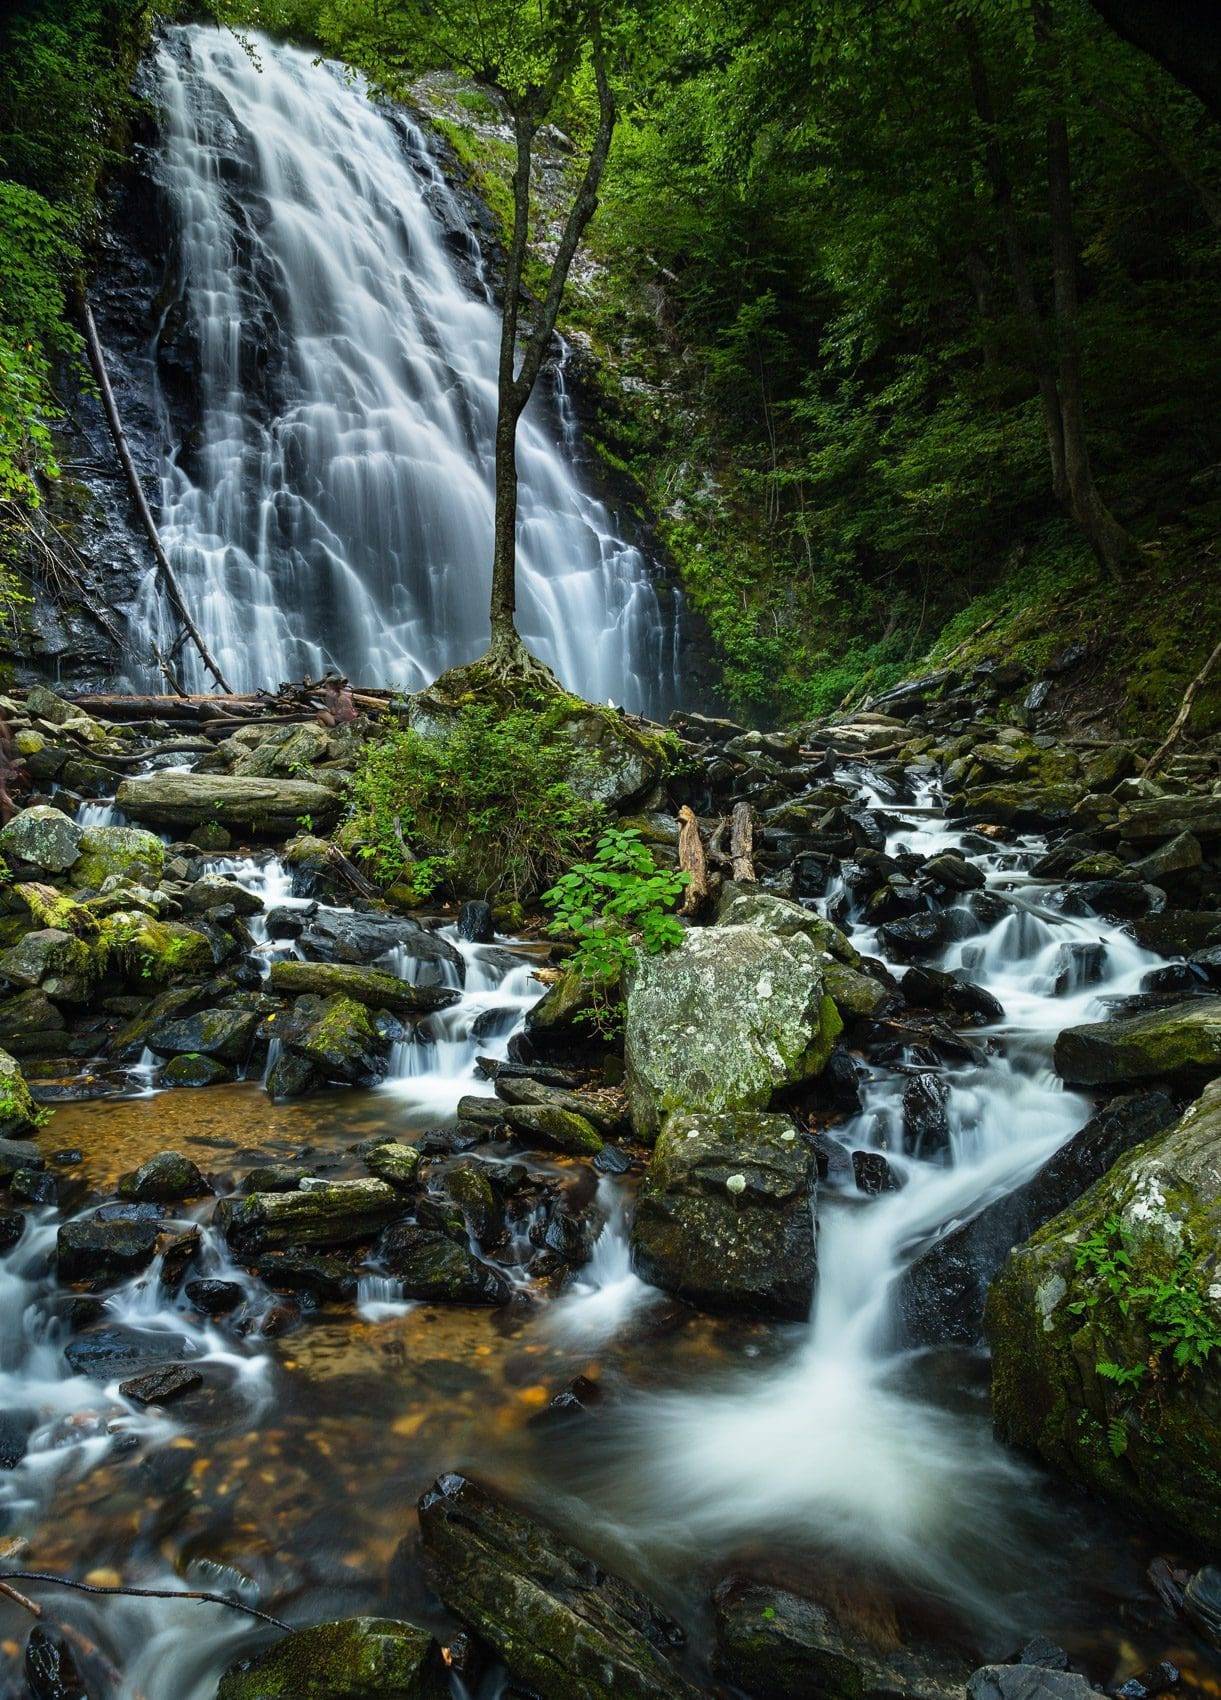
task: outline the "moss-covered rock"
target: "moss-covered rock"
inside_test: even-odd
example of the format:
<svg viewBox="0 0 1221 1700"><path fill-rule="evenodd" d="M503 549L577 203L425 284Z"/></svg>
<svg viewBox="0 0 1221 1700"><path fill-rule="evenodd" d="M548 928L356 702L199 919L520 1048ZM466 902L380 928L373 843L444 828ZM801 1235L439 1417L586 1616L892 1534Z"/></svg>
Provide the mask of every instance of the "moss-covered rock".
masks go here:
<svg viewBox="0 0 1221 1700"><path fill-rule="evenodd" d="M682 1631L638 1590L598 1564L543 1525L519 1513L465 1477L446 1474L420 1499L419 1520L427 1578L446 1605L496 1651L511 1673L545 1700L695 1700L695 1692L666 1659L664 1650L682 1644Z"/></svg>
<svg viewBox="0 0 1221 1700"><path fill-rule="evenodd" d="M220 1679L215 1700L441 1700L449 1692L437 1644L428 1632L404 1621L364 1617L319 1624L291 1632L268 1649L233 1663Z"/></svg>
<svg viewBox="0 0 1221 1700"><path fill-rule="evenodd" d="M212 1190L193 1161L178 1151L164 1151L148 1159L135 1170L120 1176L116 1189L120 1197L141 1202L174 1202L209 1195Z"/></svg>
<svg viewBox="0 0 1221 1700"><path fill-rule="evenodd" d="M573 968L562 971L526 1015L526 1031L545 1048L562 1049L587 1043L594 1032L588 1019L598 1001L598 991ZM606 1003L618 1002L618 987L604 988L601 995Z"/></svg>
<svg viewBox="0 0 1221 1700"><path fill-rule="evenodd" d="M800 1319L807 1316L816 1280L813 1204L817 1169L812 1147L800 1138L789 1117L767 1114L673 1116L660 1135L638 1201L631 1244L638 1269L650 1281L703 1307Z"/></svg>
<svg viewBox="0 0 1221 1700"><path fill-rule="evenodd" d="M183 1053L172 1057L161 1072L161 1084L176 1088L196 1088L229 1083L234 1080L233 1070L214 1058L196 1053Z"/></svg>
<svg viewBox="0 0 1221 1700"><path fill-rule="evenodd" d="M998 1433L1124 1505L1211 1547L1221 1541L1221 1169L1221 1082L1213 1082L1174 1126L1126 1155L1076 1202L1011 1254L989 1294L985 1320L993 1357L993 1406ZM1175 1361L1178 1343L1186 1341L1187 1361Z"/></svg>
<svg viewBox="0 0 1221 1700"><path fill-rule="evenodd" d="M206 1009L194 1014L161 1021L154 1026L148 1035L148 1045L158 1056L169 1057L188 1054L214 1058L223 1063L241 1064L249 1057L260 1026L260 1016L253 1011L238 1009Z"/></svg>
<svg viewBox="0 0 1221 1700"><path fill-rule="evenodd" d="M1051 829L1078 822L1086 826L1094 817L1091 811L1087 819L1083 803L1084 793L1080 784L1065 781L1046 785L1021 782L989 784L971 787L958 798L958 810L966 819L1035 830Z"/></svg>
<svg viewBox="0 0 1221 1700"><path fill-rule="evenodd" d="M719 926L750 926L782 938L800 935L806 937L820 950L849 967L857 968L861 960L859 953L844 933L830 922L799 904L766 892L745 890L729 883L724 887L717 914Z"/></svg>
<svg viewBox="0 0 1221 1700"><path fill-rule="evenodd" d="M287 1051L310 1066L325 1079L344 1084L373 1085L384 1076L389 1056L389 1045L374 1025L365 1006L342 994L324 998L310 995L298 998L289 1017L278 1027L278 1034Z"/></svg>
<svg viewBox="0 0 1221 1700"><path fill-rule="evenodd" d="M1188 795L1159 798L1141 798L1121 805L1118 817L1118 835L1133 844L1145 845L1174 838L1188 832L1199 842L1212 843L1221 838L1221 797L1202 795Z"/></svg>
<svg viewBox="0 0 1221 1700"><path fill-rule="evenodd" d="M57 1002L76 1004L86 1002L98 965L97 957L84 942L69 932L54 928L44 928L25 934L17 944L0 956L0 979L15 988L40 987L47 997Z"/></svg>
<svg viewBox="0 0 1221 1700"><path fill-rule="evenodd" d="M653 1137L669 1114L765 1109L775 1092L820 1072L843 1025L825 986L822 951L802 932L786 937L741 924L688 930L681 946L666 956L644 957L634 971L627 1001L625 1037L628 1094L634 1128L645 1138Z"/></svg>
<svg viewBox="0 0 1221 1700"><path fill-rule="evenodd" d="M528 1104L524 1105L503 1105L502 1110L503 1121L523 1143L575 1155L596 1155L603 1147L603 1138L583 1114L558 1104Z"/></svg>
<svg viewBox="0 0 1221 1700"><path fill-rule="evenodd" d="M403 1222L388 1229L378 1248L381 1262L401 1284L405 1298L498 1306L507 1303L512 1293L508 1281L498 1270L483 1262L443 1232Z"/></svg>
<svg viewBox="0 0 1221 1700"><path fill-rule="evenodd" d="M30 1131L46 1119L46 1114L35 1106L17 1061L6 1051L0 1050L0 1138L14 1138Z"/></svg>
<svg viewBox="0 0 1221 1700"><path fill-rule="evenodd" d="M81 852L82 829L67 815L57 808L46 805L35 805L18 812L0 831L0 854L10 862L23 863L49 874L64 873L77 861Z"/></svg>
<svg viewBox="0 0 1221 1700"><path fill-rule="evenodd" d="M140 828L117 826L100 826L85 829L81 837L79 858L72 867L72 883L79 888L99 889L112 875L137 884L156 885L164 875L165 847L156 835Z"/></svg>
<svg viewBox="0 0 1221 1700"><path fill-rule="evenodd" d="M26 989L0 1002L0 1045L17 1057L56 1055L63 1042L65 1018L40 988Z"/></svg>
<svg viewBox="0 0 1221 1700"><path fill-rule="evenodd" d="M118 969L130 980L139 984L157 986L206 973L213 965L213 946L203 933L181 922L160 920L139 910L126 909L114 912L103 920L101 937L107 965Z"/></svg>
<svg viewBox="0 0 1221 1700"><path fill-rule="evenodd" d="M320 963L285 960L271 964L269 983L273 992L290 997L308 994L324 997L342 996L374 1009L382 1009L405 1015L428 1013L451 1006L459 1000L460 993L449 987L414 985L378 968L346 963Z"/></svg>
<svg viewBox="0 0 1221 1700"><path fill-rule="evenodd" d="M1172 1007L1125 1018L1064 1029L1055 1042L1054 1059L1057 1072L1071 1085L1087 1087L1120 1086L1161 1079L1197 1086L1221 1070L1221 996L1188 1001Z"/></svg>
<svg viewBox="0 0 1221 1700"><path fill-rule="evenodd" d="M419 1147L398 1142L389 1141L374 1147L365 1153L364 1161L371 1174L393 1186L403 1189L409 1188L414 1184L420 1159Z"/></svg>

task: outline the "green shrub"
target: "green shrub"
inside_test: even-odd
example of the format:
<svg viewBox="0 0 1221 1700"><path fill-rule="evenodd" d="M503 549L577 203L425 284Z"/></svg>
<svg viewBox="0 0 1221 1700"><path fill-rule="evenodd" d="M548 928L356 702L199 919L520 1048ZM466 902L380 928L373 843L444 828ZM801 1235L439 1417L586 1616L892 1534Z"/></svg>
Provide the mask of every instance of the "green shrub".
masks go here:
<svg viewBox="0 0 1221 1700"><path fill-rule="evenodd" d="M691 877L687 873L658 867L637 830L610 826L601 834L592 859L576 864L543 895L543 903L555 913L550 931L578 940L571 964L597 995L592 1017L598 1026L607 1026L609 1016L607 996L636 961L639 948L652 955L674 948L682 941L683 927L674 912Z"/></svg>
<svg viewBox="0 0 1221 1700"><path fill-rule="evenodd" d="M444 882L457 893L524 899L554 881L592 840L602 819L601 809L579 796L572 786L578 760L570 744L553 732L546 715L524 707L499 714L484 705L464 707L445 732L426 735L410 727L365 744L351 787L351 812L343 834L384 886L406 879L420 898Z"/></svg>

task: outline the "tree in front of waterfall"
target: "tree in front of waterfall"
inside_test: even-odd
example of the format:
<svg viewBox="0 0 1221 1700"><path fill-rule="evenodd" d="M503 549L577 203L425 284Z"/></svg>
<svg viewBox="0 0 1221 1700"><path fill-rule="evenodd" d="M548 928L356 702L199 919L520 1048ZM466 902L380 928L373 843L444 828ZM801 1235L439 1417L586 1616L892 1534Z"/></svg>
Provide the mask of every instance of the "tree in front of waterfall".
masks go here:
<svg viewBox="0 0 1221 1700"><path fill-rule="evenodd" d="M598 0L329 0L318 15L317 34L390 94L405 91L411 77L431 69L444 69L468 78L498 101L510 127L514 157L497 376L490 664L497 674L542 676L544 666L527 653L516 627L518 471L516 453L518 426L548 356L569 270L594 212L624 97L655 59L651 0L604 5ZM537 213L532 194L532 171L539 139L559 117L580 111L587 137L574 162L573 186L559 222L558 236L541 261L536 245L528 295L523 285Z"/></svg>

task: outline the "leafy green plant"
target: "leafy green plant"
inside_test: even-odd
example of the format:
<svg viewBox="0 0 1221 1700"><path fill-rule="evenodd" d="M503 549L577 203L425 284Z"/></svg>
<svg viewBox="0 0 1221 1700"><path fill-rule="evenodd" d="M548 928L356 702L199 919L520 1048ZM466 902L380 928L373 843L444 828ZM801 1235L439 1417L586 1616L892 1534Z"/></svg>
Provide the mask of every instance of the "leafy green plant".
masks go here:
<svg viewBox="0 0 1221 1700"><path fill-rule="evenodd" d="M554 912L551 932L578 940L571 964L596 995L591 1018L602 1029L611 1023L608 995L636 961L640 948L652 956L673 948L681 942L684 930L674 911L690 879L687 873L659 867L636 829L614 826L602 832L592 858L575 865L543 895L543 903Z"/></svg>
<svg viewBox="0 0 1221 1700"><path fill-rule="evenodd" d="M1126 1365L1106 1358L1095 1363L1096 1374L1127 1394L1149 1387L1168 1374L1185 1375L1206 1365L1215 1353L1221 1353L1221 1322L1198 1286L1193 1246L1185 1241L1169 1271L1137 1277L1134 1260L1135 1241L1132 1231L1113 1213L1079 1243L1074 1254L1076 1271L1089 1277L1089 1288L1069 1306L1074 1315L1087 1316L1098 1309L1106 1297L1143 1335L1151 1348L1145 1361ZM1107 1440L1116 1457L1127 1447L1127 1427L1112 1421Z"/></svg>
<svg viewBox="0 0 1221 1700"><path fill-rule="evenodd" d="M521 899L531 897L568 867L592 839L602 819L601 809L578 794L572 784L582 760L556 729L557 712L518 708L501 713L483 705L468 705L442 732L427 735L407 727L364 745L351 787L351 812L342 835L384 886L408 876L417 895L426 895L445 879L457 891Z"/></svg>

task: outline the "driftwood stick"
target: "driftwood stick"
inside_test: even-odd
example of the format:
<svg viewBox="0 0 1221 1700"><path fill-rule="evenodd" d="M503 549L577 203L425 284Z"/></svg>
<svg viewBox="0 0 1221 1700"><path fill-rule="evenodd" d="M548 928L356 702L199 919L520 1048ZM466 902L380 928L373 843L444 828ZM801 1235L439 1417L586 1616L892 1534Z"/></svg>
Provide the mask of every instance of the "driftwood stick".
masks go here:
<svg viewBox="0 0 1221 1700"><path fill-rule="evenodd" d="M680 826L678 846L679 869L690 875L679 912L685 916L691 916L697 913L709 896L709 884L707 860L697 818L689 806L684 804L678 811Z"/></svg>
<svg viewBox="0 0 1221 1700"><path fill-rule="evenodd" d="M1174 721L1166 738L1150 758L1143 770L1143 777L1152 778L1164 765L1168 757L1185 732L1197 693L1205 683L1221 655L1221 640L1215 646L1199 672L1188 685Z"/></svg>
<svg viewBox="0 0 1221 1700"><path fill-rule="evenodd" d="M186 1599L213 1603L244 1614L287 1632L291 1626L265 1612L217 1593L193 1590L155 1589L125 1586L106 1586L87 1583L56 1574L31 1571L0 1572L0 1588L40 1617L42 1610L6 1585L14 1581L34 1581L47 1583L94 1595L174 1600Z"/></svg>
<svg viewBox="0 0 1221 1700"><path fill-rule="evenodd" d="M735 882L752 883L757 879L754 867L754 831L753 812L749 802L739 801L733 808L730 835L730 855L732 867L732 876Z"/></svg>
<svg viewBox="0 0 1221 1700"><path fill-rule="evenodd" d="M222 690L228 693L231 689L210 652L184 600L173 569L161 541L155 520L142 487L119 415L91 308L82 289L80 296L81 313L90 362L101 396L116 450L141 522L148 537L169 600L205 665Z"/></svg>

